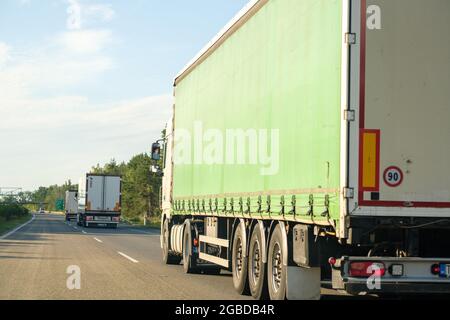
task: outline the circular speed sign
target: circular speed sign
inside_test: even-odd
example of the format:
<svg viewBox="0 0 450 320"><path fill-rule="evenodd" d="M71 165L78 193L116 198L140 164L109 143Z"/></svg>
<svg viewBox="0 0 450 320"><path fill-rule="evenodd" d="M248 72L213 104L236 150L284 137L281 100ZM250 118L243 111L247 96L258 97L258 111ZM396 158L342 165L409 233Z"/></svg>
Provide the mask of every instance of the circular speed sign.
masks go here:
<svg viewBox="0 0 450 320"><path fill-rule="evenodd" d="M397 187L401 185L403 181L404 176L402 170L397 167L394 166L387 168L384 173L384 181L388 186L393 187Z"/></svg>

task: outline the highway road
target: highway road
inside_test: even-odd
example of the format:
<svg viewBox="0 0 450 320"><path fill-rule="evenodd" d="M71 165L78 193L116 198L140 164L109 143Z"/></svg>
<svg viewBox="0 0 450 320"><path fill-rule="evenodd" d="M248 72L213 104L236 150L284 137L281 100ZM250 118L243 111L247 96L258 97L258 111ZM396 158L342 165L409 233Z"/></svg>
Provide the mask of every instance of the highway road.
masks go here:
<svg viewBox="0 0 450 320"><path fill-rule="evenodd" d="M159 241L159 230L144 230L123 225L116 229L85 228L77 227L74 222L66 223L62 216L50 214L38 214L34 220L23 228L4 239L0 240L0 299L49 299L66 300L115 299L122 300L127 299L214 300L226 300L251 299L251 297L241 296L234 292L231 276L227 271L218 276L204 275L185 275L181 266L167 266L162 263ZM80 289L73 288L74 281L69 281L71 289L67 287L67 280L72 274L67 273L68 269L74 266L80 270ZM330 293L324 290L325 297ZM69 269L70 273L76 269Z"/></svg>

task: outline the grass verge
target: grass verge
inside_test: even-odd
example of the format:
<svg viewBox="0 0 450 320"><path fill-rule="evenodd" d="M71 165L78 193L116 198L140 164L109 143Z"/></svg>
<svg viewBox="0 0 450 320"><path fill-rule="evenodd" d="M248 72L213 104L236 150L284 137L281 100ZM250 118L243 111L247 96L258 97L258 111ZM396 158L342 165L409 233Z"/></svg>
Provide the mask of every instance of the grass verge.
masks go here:
<svg viewBox="0 0 450 320"><path fill-rule="evenodd" d="M161 217L159 216L154 216L156 217L151 217L147 219L146 225L144 225L143 219L135 219L129 220L123 217L122 218L125 222L135 227L139 227L153 229L160 229Z"/></svg>
<svg viewBox="0 0 450 320"><path fill-rule="evenodd" d="M32 216L33 215L29 214L19 218L14 218L8 221L2 217L0 217L0 236L1 236L5 234L30 220Z"/></svg>

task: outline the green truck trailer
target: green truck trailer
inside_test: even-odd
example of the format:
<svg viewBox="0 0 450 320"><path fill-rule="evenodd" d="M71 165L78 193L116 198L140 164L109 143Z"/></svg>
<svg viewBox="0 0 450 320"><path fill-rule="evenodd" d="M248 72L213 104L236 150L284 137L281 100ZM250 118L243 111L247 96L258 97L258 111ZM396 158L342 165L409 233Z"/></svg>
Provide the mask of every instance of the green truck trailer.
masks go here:
<svg viewBox="0 0 450 320"><path fill-rule="evenodd" d="M450 45L447 32L450 28L450 2L446 0L259 0L250 2L175 78L175 103L165 139L162 199L161 243L164 261L169 264L183 263L186 272L219 273L223 268L232 272L234 285L240 294L251 293L256 299L318 299L323 281L329 281L335 289L353 294L430 293L450 292L450 123ZM154 159L159 159L159 149L155 148Z"/></svg>

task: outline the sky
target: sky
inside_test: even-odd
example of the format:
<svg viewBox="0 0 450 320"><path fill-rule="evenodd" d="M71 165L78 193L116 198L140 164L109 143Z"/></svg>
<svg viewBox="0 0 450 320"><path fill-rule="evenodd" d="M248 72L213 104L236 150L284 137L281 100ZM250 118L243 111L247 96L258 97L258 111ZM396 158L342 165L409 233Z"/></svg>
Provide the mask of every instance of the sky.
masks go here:
<svg viewBox="0 0 450 320"><path fill-rule="evenodd" d="M20 187L24 190L34 190L41 186L61 184L70 179L74 183L94 165L103 164L114 158L118 161L127 161L134 155L149 151L151 145L159 136L171 114L173 78L222 28L249 0L126 0L0 0L0 187Z"/></svg>

